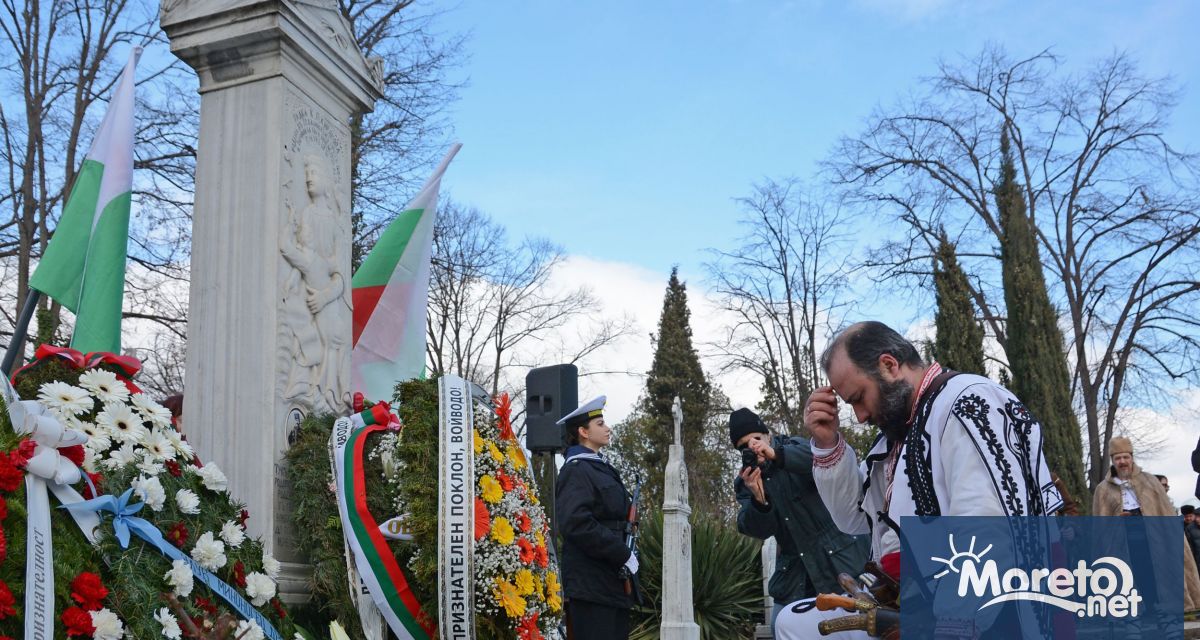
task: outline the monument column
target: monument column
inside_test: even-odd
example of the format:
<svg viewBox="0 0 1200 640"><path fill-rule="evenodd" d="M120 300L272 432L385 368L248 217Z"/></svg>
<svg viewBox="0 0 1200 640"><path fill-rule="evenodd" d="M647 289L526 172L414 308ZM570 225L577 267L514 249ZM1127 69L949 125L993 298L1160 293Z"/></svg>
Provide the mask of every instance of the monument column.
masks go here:
<svg viewBox="0 0 1200 640"><path fill-rule="evenodd" d="M692 591L693 584L692 575L691 531L688 517L691 512L688 500L688 480L683 446L681 442L681 426L683 417L680 399L676 395L672 410L674 421L674 440L669 449L668 461L664 476L663 533L663 567L662 574L663 596L660 637L665 640L700 640L700 630L694 619Z"/></svg>
<svg viewBox="0 0 1200 640"><path fill-rule="evenodd" d="M187 435L204 461L215 461L229 477L229 489L250 511L249 527L286 564L280 591L293 594L297 556L292 542L288 492L281 465L288 434L305 415L348 410L351 322L350 117L371 109L382 88L382 60L365 60L334 0L162 0L159 19L175 53L199 75L201 106L193 224L184 421Z"/></svg>

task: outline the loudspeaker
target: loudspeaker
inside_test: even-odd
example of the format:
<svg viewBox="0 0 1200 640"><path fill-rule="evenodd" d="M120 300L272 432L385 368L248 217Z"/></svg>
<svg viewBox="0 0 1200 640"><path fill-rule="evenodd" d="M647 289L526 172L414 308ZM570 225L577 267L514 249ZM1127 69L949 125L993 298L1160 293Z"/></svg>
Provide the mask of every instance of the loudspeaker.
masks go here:
<svg viewBox="0 0 1200 640"><path fill-rule="evenodd" d="M557 421L578 407L578 371L576 365L562 364L531 369L526 377L526 448L532 452L557 451L564 449L564 434Z"/></svg>

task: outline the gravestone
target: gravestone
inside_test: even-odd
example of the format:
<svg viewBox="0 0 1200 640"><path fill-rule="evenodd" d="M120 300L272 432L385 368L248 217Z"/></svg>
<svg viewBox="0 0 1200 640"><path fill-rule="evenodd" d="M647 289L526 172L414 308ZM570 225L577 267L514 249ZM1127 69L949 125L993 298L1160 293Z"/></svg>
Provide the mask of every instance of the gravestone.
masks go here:
<svg viewBox="0 0 1200 640"><path fill-rule="evenodd" d="M262 536L269 550L284 563L279 589L287 600L303 593L303 573L291 534L290 497L282 464L290 433L306 415L348 411L351 323L350 116L370 110L382 91L382 60L364 58L335 0L163 0L159 20L170 41L172 52L198 73L201 104L193 222L185 401L186 434L203 460L217 462L229 477L229 491L248 505L250 533Z"/></svg>

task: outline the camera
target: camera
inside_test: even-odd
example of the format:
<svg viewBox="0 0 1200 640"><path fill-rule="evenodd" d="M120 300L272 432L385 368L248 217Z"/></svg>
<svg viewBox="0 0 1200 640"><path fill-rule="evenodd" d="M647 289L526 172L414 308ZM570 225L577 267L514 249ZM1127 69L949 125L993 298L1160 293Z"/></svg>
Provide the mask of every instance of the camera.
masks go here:
<svg viewBox="0 0 1200 640"><path fill-rule="evenodd" d="M751 469L762 466L759 463L757 454L752 450L748 448L741 449L742 463L742 467Z"/></svg>

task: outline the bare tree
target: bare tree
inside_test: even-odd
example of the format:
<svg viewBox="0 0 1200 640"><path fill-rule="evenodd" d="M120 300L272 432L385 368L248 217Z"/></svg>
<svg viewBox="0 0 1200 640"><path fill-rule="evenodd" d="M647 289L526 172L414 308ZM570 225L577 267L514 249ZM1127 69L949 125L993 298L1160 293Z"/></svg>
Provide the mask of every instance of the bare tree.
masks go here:
<svg viewBox="0 0 1200 640"><path fill-rule="evenodd" d="M493 394L504 388L518 390L524 379L508 377L507 372L551 363L579 363L628 335L633 327L630 319L601 317L595 298L587 287L564 285L553 280L555 270L566 259L560 248L544 240L528 238L513 244L503 228L478 210L447 202L441 206L435 232L427 327L427 361L434 374L453 373L488 385Z"/></svg>
<svg viewBox="0 0 1200 640"><path fill-rule="evenodd" d="M1064 73L1049 50L1018 60L991 46L960 65L942 64L924 95L875 114L863 135L844 139L829 166L833 177L863 204L893 210L910 228L909 241L891 245L888 268L903 274L909 264L926 263L940 225L953 230L965 261L972 261L974 295L992 334L1004 343L1003 297L995 291L1000 227L991 190L998 177L1000 130L1008 130L1030 218L1037 224L1049 289L1061 306L1077 406L1085 420L1090 464L1089 479L1092 487L1104 476L1107 445L1130 393L1143 402L1161 400L1177 382L1200 380L1197 314L1200 297L1200 192L1197 188L1200 158L1172 147L1165 134L1177 92L1169 80L1143 78L1128 55L1116 54L1081 74Z"/></svg>
<svg viewBox="0 0 1200 640"><path fill-rule="evenodd" d="M740 200L744 213L742 224L748 231L736 249L714 251L715 259L706 266L718 306L736 318L715 348L726 370L738 368L752 372L761 379L764 396L762 407L767 417L785 426L790 433L798 433L803 423L801 411L807 396L823 377L817 361L816 345L837 322L830 319L846 306L837 298L847 285L848 260L843 246L848 238L847 216L835 207L826 207L807 198L797 180L769 181L755 187L754 194Z"/></svg>

